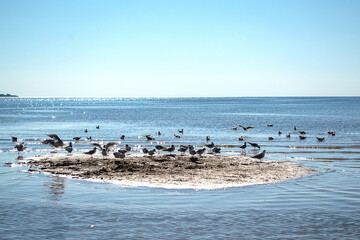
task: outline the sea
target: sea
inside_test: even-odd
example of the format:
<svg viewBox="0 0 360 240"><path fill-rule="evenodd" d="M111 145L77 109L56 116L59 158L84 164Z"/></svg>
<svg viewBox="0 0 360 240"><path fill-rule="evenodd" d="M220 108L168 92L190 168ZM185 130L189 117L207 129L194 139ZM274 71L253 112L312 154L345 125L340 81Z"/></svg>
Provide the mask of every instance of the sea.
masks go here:
<svg viewBox="0 0 360 240"><path fill-rule="evenodd" d="M34 98L0 98L0 239L249 239L360 239L360 97L288 97L170 98ZM20 159L38 155L65 153L40 143L39 139L46 139L50 133L56 134L65 142L73 142L75 155L93 149L86 137L92 137L92 141L101 142L117 141L122 149L127 143L133 148L133 155L144 147L151 149L157 144L178 146L192 144L199 148L212 141L216 145L221 147L223 155L252 156L260 151L249 146L244 153L239 147L245 141L258 143L266 152L265 159L280 159L295 163L314 170L312 174L301 178L278 183L212 190L152 188L146 186L130 187L114 184L71 179L28 171L28 166L18 165ZM28 148L22 153L18 153L12 140L13 135ZM305 131L306 140L299 139L299 130ZM147 133L156 139L150 142L145 139ZM255 127L244 131L239 125ZM72 138L77 136L82 137L77 144ZM335 136L329 135L327 131L335 131ZM321 143L315 137L325 137ZM206 143L206 136L212 139ZM244 141L238 141L242 135ZM125 140L119 139L124 134ZM290 138L285 137L290 132Z"/></svg>

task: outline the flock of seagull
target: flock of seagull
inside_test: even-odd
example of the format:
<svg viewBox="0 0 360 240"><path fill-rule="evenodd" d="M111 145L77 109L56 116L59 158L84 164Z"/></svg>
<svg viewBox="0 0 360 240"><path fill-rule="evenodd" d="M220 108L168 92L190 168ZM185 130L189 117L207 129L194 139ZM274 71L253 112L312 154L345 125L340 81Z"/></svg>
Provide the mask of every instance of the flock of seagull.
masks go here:
<svg viewBox="0 0 360 240"><path fill-rule="evenodd" d="M89 144L94 145L93 149L83 153L92 156L99 150L104 157L109 155L112 150L114 157L122 159L126 157L126 153L131 153L132 149L127 143L124 149L114 150L113 148L119 144L118 142L109 142L103 145L96 142L91 142L91 136L85 139L90 141ZM221 148L215 146L214 141L209 144L204 144L204 147L196 150L193 145L182 145L176 150L183 155L188 151L191 156L198 155L201 157L205 152L208 147L208 153L217 154L221 152ZM65 144L57 134L46 134L50 139L40 139L40 142L56 148L56 149L61 148L65 150L68 154L72 154L73 148L72 142ZM174 145L168 147L160 145L156 145L154 149L143 148L142 151L144 155L153 156L158 150L158 153L165 152L169 153L170 156L176 149ZM261 150L261 147L256 143L245 141L240 147L242 154L248 146L247 144L251 145L255 149ZM22 142L15 145L15 147L19 153L23 151L27 148L24 142ZM233 127L232 130L239 130L240 128L246 131L255 128L251 126L245 127L237 123L237 127ZM261 159L265 156L266 150L263 151L250 157L253 158ZM306 132L302 130L298 131L300 140L306 139ZM174 138L181 138L180 134L184 134L184 129L178 130L178 134L174 134ZM147 141L151 141L156 139L151 135L144 135ZM332 136L335 136L335 132L329 130L327 133ZM76 143L82 138L80 137L74 137L73 139ZM326 138L323 137L316 137L317 140L321 142ZM17 137L12 137L12 142L17 142ZM206 136L206 142L210 142L210 136ZM288 132L285 137L289 138L292 136ZM239 141L244 141L244 137L239 137ZM273 127L273 124L267 124L266 127ZM124 141L125 135L123 135L119 138ZM163 135L159 130L156 135ZM100 129L100 126L96 124L96 129ZM278 134L279 136L283 133L279 130ZM274 140L271 136L267 140ZM298 130L294 125L293 130ZM88 133L87 128L83 132Z"/></svg>

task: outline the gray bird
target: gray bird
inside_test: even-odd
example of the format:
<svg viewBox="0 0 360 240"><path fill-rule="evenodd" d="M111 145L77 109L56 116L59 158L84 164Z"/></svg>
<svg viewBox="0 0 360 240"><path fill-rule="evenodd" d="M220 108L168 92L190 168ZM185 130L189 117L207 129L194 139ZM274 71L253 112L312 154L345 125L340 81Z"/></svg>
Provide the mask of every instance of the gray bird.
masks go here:
<svg viewBox="0 0 360 240"><path fill-rule="evenodd" d="M119 158L124 159L125 157L126 150L118 150L118 152L114 152L113 154L115 158Z"/></svg>
<svg viewBox="0 0 360 240"><path fill-rule="evenodd" d="M253 149L257 148L260 149L260 146L256 143L247 142L253 147L255 148Z"/></svg>
<svg viewBox="0 0 360 240"><path fill-rule="evenodd" d="M265 155L266 150L263 150L262 152L251 157L252 158L262 159Z"/></svg>
<svg viewBox="0 0 360 240"><path fill-rule="evenodd" d="M127 144L125 146L125 150L130 153L132 148Z"/></svg>
<svg viewBox="0 0 360 240"><path fill-rule="evenodd" d="M316 137L317 140L321 142L324 141L325 138L323 137Z"/></svg>
<svg viewBox="0 0 360 240"><path fill-rule="evenodd" d="M287 133L286 136L286 138L290 138L291 137L290 133Z"/></svg>
<svg viewBox="0 0 360 240"><path fill-rule="evenodd" d="M104 156L107 156L109 151L109 148L118 144L117 142L111 142L107 143L108 144L102 146L101 144L97 143L89 143L92 145L99 148L101 150L101 154Z"/></svg>
<svg viewBox="0 0 360 240"><path fill-rule="evenodd" d="M245 150L247 146L245 141L244 144L239 147L242 149L243 152Z"/></svg>
<svg viewBox="0 0 360 240"><path fill-rule="evenodd" d="M221 149L222 148L214 147L212 150L213 153L214 151L215 155L218 153L220 153Z"/></svg>
<svg viewBox="0 0 360 240"><path fill-rule="evenodd" d="M205 152L206 148L203 148L198 150L195 152L199 155L200 155L201 158L201 155Z"/></svg>
<svg viewBox="0 0 360 240"><path fill-rule="evenodd" d="M145 155L149 153L147 152L149 152L147 148L143 148L142 151L144 154Z"/></svg>
<svg viewBox="0 0 360 240"><path fill-rule="evenodd" d="M12 142L17 142L18 138L13 136L10 138L12 138Z"/></svg>
<svg viewBox="0 0 360 240"><path fill-rule="evenodd" d="M300 140L304 140L308 137L303 136L299 136Z"/></svg>
<svg viewBox="0 0 360 240"><path fill-rule="evenodd" d="M14 148L16 148L18 152L18 155L21 151L22 152L27 148L24 143L25 142L20 142L22 143L16 144Z"/></svg>
<svg viewBox="0 0 360 240"><path fill-rule="evenodd" d="M175 149L175 146L173 145L172 144L170 148L163 149L163 151L166 151L170 153L171 155L171 151L172 153Z"/></svg>
<svg viewBox="0 0 360 240"><path fill-rule="evenodd" d="M212 148L215 146L213 142L210 143L212 144L205 144L205 146L211 149Z"/></svg>
<svg viewBox="0 0 360 240"><path fill-rule="evenodd" d="M95 146L93 149L87 152L84 152L84 154L91 155L91 159L92 157L92 155L96 153L97 148Z"/></svg>
<svg viewBox="0 0 360 240"><path fill-rule="evenodd" d="M73 150L72 143L71 141L67 147L65 147L65 149L68 153L69 155Z"/></svg>
<svg viewBox="0 0 360 240"><path fill-rule="evenodd" d="M78 141L82 138L80 137L73 137L73 140Z"/></svg>

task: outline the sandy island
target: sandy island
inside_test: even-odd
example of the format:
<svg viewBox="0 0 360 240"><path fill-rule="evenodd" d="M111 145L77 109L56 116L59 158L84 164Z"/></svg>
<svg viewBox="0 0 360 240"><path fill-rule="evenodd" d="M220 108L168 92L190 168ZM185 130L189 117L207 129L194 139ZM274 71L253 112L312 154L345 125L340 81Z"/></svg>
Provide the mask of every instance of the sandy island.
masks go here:
<svg viewBox="0 0 360 240"><path fill-rule="evenodd" d="M200 158L180 155L170 156L161 155L151 157L147 157L142 155L130 155L123 159L116 159L110 155L104 158L100 155L94 155L92 159L89 155L80 154L72 155L52 155L37 156L26 159L22 162L30 166L30 171L36 171L48 173L60 176L64 176L76 179L117 183L126 186L140 186L185 189L183 188L200 189L213 189L245 186L249 185L274 183L291 179L299 178L311 173L312 170L301 167L300 165L282 160L262 160L245 157L237 156L206 155Z"/></svg>

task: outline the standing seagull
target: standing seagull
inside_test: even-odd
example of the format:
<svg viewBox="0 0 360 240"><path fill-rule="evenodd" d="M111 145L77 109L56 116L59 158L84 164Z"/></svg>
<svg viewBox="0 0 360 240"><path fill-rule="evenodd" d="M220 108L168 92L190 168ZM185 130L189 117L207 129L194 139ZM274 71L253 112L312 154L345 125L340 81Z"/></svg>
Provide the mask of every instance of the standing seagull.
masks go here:
<svg viewBox="0 0 360 240"><path fill-rule="evenodd" d="M166 147L160 145L156 145L155 147L157 151L158 149L159 153L160 155L161 150L165 149Z"/></svg>
<svg viewBox="0 0 360 240"><path fill-rule="evenodd" d="M260 146L256 143L247 142L253 147L255 148L253 149L257 148L260 149Z"/></svg>
<svg viewBox="0 0 360 240"><path fill-rule="evenodd" d="M262 152L251 157L252 158L262 159L265 155L266 150L263 150Z"/></svg>
<svg viewBox="0 0 360 240"><path fill-rule="evenodd" d="M205 146L211 149L212 148L215 146L213 142L210 143L212 144L205 144Z"/></svg>
<svg viewBox="0 0 360 240"><path fill-rule="evenodd" d="M93 149L87 152L84 152L84 154L91 155L91 159L92 157L92 155L96 153L96 147L93 148Z"/></svg>
<svg viewBox="0 0 360 240"><path fill-rule="evenodd" d="M219 154L221 150L221 148L216 147L212 149L212 153L213 151L215 153L215 156L218 152Z"/></svg>
<svg viewBox="0 0 360 240"><path fill-rule="evenodd" d="M242 153L246 148L247 146L245 141L244 144L239 147L242 149Z"/></svg>
<svg viewBox="0 0 360 240"><path fill-rule="evenodd" d="M125 155L126 151L124 150L118 150L118 152L114 152L113 154L115 158L119 158L124 159L125 157Z"/></svg>
<svg viewBox="0 0 360 240"><path fill-rule="evenodd" d="M12 137L12 142L17 142L18 138L13 136Z"/></svg>
<svg viewBox="0 0 360 240"><path fill-rule="evenodd" d="M172 147L164 149L163 151L165 151L169 152L170 156L172 151L173 152L175 150L175 146L173 145L170 146Z"/></svg>
<svg viewBox="0 0 360 240"><path fill-rule="evenodd" d="M71 141L67 147L65 147L65 149L68 153L69 155L73 150L72 143Z"/></svg>
<svg viewBox="0 0 360 240"><path fill-rule="evenodd" d="M147 148L143 148L142 151L144 154L145 155L149 153L147 152L149 152Z"/></svg>

